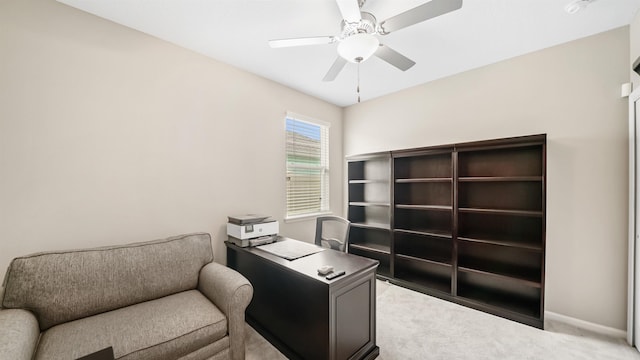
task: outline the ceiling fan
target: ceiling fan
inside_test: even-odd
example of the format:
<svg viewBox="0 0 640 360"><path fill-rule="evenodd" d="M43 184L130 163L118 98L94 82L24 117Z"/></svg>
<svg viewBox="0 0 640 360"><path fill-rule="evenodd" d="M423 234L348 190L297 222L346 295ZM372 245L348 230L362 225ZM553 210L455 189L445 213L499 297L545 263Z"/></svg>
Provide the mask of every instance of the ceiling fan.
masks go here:
<svg viewBox="0 0 640 360"><path fill-rule="evenodd" d="M273 48L338 43L337 51L339 55L323 79L323 81L333 81L348 62L357 63L367 60L370 56L374 55L401 70L405 71L414 66L415 62L380 42L376 35L384 35L453 11L462 8L462 0L433 0L382 21L378 22L373 14L360 11L366 0L336 0L343 19L341 23L341 32L337 35L269 40L269 45Z"/></svg>

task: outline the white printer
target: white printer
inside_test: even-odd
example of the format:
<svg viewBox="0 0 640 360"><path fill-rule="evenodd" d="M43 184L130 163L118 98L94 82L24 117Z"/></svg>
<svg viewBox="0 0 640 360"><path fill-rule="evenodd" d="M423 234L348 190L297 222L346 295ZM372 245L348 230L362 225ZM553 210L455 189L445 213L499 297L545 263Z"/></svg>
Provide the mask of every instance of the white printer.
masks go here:
<svg viewBox="0 0 640 360"><path fill-rule="evenodd" d="M279 224L277 220L269 219L269 216L265 216L252 214L237 216L229 216L227 226L228 241L242 247L261 245L276 241L277 236L279 229Z"/></svg>

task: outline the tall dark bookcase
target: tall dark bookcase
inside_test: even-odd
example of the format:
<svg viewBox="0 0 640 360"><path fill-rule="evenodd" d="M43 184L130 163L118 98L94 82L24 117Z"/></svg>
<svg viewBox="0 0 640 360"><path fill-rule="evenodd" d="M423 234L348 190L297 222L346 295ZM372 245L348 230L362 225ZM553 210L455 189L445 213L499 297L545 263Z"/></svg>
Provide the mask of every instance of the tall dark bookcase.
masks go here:
<svg viewBox="0 0 640 360"><path fill-rule="evenodd" d="M378 259L381 263L378 276L400 285L519 322L542 328L544 316L545 207L546 191L546 135L529 136L396 151L356 156L347 158L349 185L349 219L352 223L349 248L350 253Z"/></svg>
<svg viewBox="0 0 640 360"><path fill-rule="evenodd" d="M390 188L391 175L390 170L391 156L389 152L350 157L348 163L348 217L350 221L349 252L355 254L375 259L380 262L377 272L378 276L387 278L391 277L391 197Z"/></svg>

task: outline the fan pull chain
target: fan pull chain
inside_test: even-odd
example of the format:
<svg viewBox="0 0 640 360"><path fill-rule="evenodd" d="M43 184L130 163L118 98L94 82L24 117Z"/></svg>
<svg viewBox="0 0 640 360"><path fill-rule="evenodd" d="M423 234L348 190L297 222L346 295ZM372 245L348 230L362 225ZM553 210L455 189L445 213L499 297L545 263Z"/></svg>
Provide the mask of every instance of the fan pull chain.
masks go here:
<svg viewBox="0 0 640 360"><path fill-rule="evenodd" d="M356 58L357 62L357 102L360 103L360 66L362 59L363 58Z"/></svg>

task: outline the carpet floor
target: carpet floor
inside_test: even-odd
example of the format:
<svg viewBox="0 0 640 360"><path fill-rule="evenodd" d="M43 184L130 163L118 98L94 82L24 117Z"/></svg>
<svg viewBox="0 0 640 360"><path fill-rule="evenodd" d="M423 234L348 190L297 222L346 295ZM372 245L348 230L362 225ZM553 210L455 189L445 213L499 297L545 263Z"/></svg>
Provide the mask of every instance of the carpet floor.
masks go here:
<svg viewBox="0 0 640 360"><path fill-rule="evenodd" d="M640 352L628 345L624 339L612 338L589 332L559 322L549 321L545 322L545 330L538 329L445 301L394 285L377 281L377 338L376 343L380 348L379 360L433 359L438 360L487 360L491 359L536 360L579 360L591 359L598 360L640 360ZM287 359L280 352L249 326L247 326L246 360L274 360Z"/></svg>

